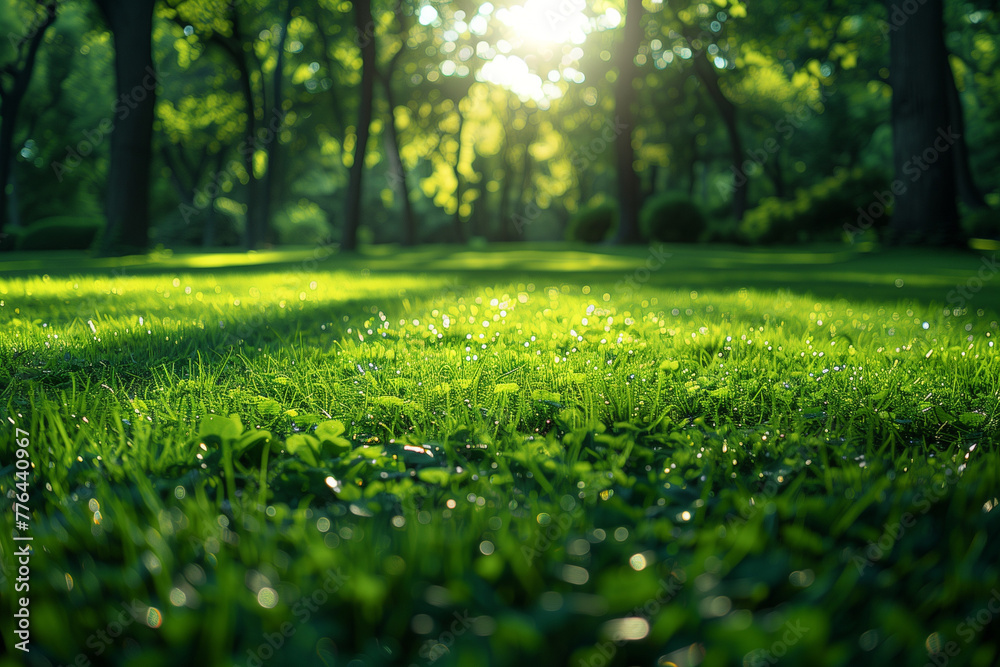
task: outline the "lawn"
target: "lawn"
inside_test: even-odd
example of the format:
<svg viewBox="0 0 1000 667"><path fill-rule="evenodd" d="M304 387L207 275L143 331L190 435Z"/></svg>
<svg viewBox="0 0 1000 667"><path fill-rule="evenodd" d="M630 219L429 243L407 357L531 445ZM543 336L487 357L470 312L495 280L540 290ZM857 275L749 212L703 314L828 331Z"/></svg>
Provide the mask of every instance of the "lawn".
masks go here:
<svg viewBox="0 0 1000 667"><path fill-rule="evenodd" d="M778 250L662 247L596 250L561 245L536 249L387 248L346 256L308 249L252 255L159 255L150 262L10 254L0 281L0 491L30 512L30 591L16 593L14 509L2 512L4 666L23 663L13 646L18 596L30 597L30 664L209 665L573 665L997 665L1000 605L1000 376L1000 290L991 254L857 253L839 247ZM31 461L30 474L17 479L17 455Z"/></svg>

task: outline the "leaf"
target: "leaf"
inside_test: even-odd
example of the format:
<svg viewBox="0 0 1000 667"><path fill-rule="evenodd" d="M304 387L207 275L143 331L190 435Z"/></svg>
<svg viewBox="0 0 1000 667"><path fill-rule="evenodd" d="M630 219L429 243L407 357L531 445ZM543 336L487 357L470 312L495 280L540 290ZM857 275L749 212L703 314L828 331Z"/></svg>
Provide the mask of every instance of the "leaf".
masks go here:
<svg viewBox="0 0 1000 667"><path fill-rule="evenodd" d="M384 407L397 407L401 408L407 406L407 401L397 396L383 396L375 399L375 402Z"/></svg>
<svg viewBox="0 0 1000 667"><path fill-rule="evenodd" d="M366 447L361 447L353 451L354 455L367 459L375 459L384 455L386 450L381 446L368 446Z"/></svg>
<svg viewBox="0 0 1000 667"><path fill-rule="evenodd" d="M255 448L258 444L270 442L273 436L269 431L263 430L249 430L242 435L235 444L234 451L239 455L249 450Z"/></svg>
<svg viewBox="0 0 1000 667"><path fill-rule="evenodd" d="M452 473L449 469L443 468L426 468L421 470L417 474L418 478L426 482L446 486L452 479Z"/></svg>
<svg viewBox="0 0 1000 667"><path fill-rule="evenodd" d="M963 424L971 426L980 426L987 420L985 415L973 412L965 412L960 415L959 419Z"/></svg>
<svg viewBox="0 0 1000 667"><path fill-rule="evenodd" d="M326 447L329 446L336 450L349 450L351 446L350 440L341 436L345 431L345 427L342 422L335 420L328 420L319 424L314 432L315 437Z"/></svg>
<svg viewBox="0 0 1000 667"><path fill-rule="evenodd" d="M940 406L935 406L933 412L939 423L943 424L952 422L956 421L956 418Z"/></svg>
<svg viewBox="0 0 1000 667"><path fill-rule="evenodd" d="M281 406L278 402L271 398L263 396L257 396L257 411L262 415L266 417L275 417L281 414L282 410Z"/></svg>
<svg viewBox="0 0 1000 667"><path fill-rule="evenodd" d="M558 407L564 407L558 403L561 399L561 395L555 392L538 389L532 391L531 396L533 400L537 401Z"/></svg>
<svg viewBox="0 0 1000 667"><path fill-rule="evenodd" d="M351 484L344 482L340 490L335 493L339 499L346 501L353 501L360 500L363 495L362 489L355 484Z"/></svg>
<svg viewBox="0 0 1000 667"><path fill-rule="evenodd" d="M286 451L312 466L318 466L318 455L320 451L320 443L318 439L310 435L302 434L295 434L288 437L285 444Z"/></svg>
<svg viewBox="0 0 1000 667"><path fill-rule="evenodd" d="M213 441L220 443L237 439L243 434L244 429L239 416L234 414L229 417L225 417L218 415L210 415L202 421L199 431L199 437L204 441Z"/></svg>

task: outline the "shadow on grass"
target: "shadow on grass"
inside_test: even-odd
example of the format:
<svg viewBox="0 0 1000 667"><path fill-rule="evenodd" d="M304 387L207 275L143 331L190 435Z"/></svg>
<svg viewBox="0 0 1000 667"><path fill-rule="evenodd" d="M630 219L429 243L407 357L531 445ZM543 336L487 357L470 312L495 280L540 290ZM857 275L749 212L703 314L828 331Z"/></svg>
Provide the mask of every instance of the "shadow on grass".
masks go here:
<svg viewBox="0 0 1000 667"><path fill-rule="evenodd" d="M627 289L644 288L729 291L743 289L780 290L827 299L832 298L895 303L902 300L994 311L1000 309L1000 280L995 280L994 255L910 249L865 253L835 245L783 248L745 248L733 246L696 246L664 245L621 247L552 243L527 247L523 244L500 244L477 250L464 246L430 245L407 249L392 245L371 246L354 253L340 253L328 246L245 253L152 254L144 257L92 258L69 252L7 254L1 265L0 278L23 278L45 274L51 277L99 277L236 273L249 276L275 272L312 273L349 272L365 277L371 275L415 274L445 277L457 284L471 287L488 284L549 281L551 285L572 284L599 286L618 297Z"/></svg>

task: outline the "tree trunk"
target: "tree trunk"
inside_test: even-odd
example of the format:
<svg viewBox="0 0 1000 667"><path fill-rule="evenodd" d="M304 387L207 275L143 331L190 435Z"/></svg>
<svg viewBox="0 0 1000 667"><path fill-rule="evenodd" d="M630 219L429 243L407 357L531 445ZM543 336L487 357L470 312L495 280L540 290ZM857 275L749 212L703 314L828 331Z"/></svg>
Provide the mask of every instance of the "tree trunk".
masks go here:
<svg viewBox="0 0 1000 667"><path fill-rule="evenodd" d="M632 143L634 121L632 109L636 96L633 84L636 74L634 60L642 35L641 21L643 9L641 0L627 0L624 38L619 59L619 74L614 86L615 104L615 149L619 204L619 222L614 242L618 244L632 244L641 241L639 226L639 213L641 206L641 188L638 176L634 168L634 154Z"/></svg>
<svg viewBox="0 0 1000 667"><path fill-rule="evenodd" d="M416 223L410 198L407 172L401 158L399 140L394 111L396 107L395 93L392 89L391 82L392 69L390 69L381 80L389 111L386 126L385 142L387 155L390 163L391 179L402 204L403 226L403 246L413 246L417 243Z"/></svg>
<svg viewBox="0 0 1000 667"><path fill-rule="evenodd" d="M17 217L17 211L10 210L11 202L8 198L8 186L12 186L12 176L16 161L14 147L14 134L21 104L29 86L35 65L37 53L44 38L45 33L56 19L56 2L50 2L44 6L46 13L30 34L26 41L15 44L18 55L23 45L26 49L23 65L17 68L11 67L6 71L12 76L13 84L9 90L0 85L0 236L6 225Z"/></svg>
<svg viewBox="0 0 1000 667"><path fill-rule="evenodd" d="M694 69L697 77L706 88L707 92L714 103L726 128L730 146L730 152L734 174L736 178L732 191L733 198L732 207L734 217L738 222L742 219L747 207L749 180L745 174L740 177L743 158L743 149L737 117L737 108L724 94L719 86L718 75L713 65L706 60L701 54L696 54L694 58Z"/></svg>
<svg viewBox="0 0 1000 667"><path fill-rule="evenodd" d="M114 39L117 102L114 110L116 123L110 137L110 159L106 210L107 222L100 246L101 254L143 253L148 249L150 221L150 177L152 158L152 143L156 88L156 77L152 54L152 20L155 0L97 0L98 5L106 18Z"/></svg>
<svg viewBox="0 0 1000 667"><path fill-rule="evenodd" d="M895 28L890 43L892 99L893 151L895 182L898 190L890 232L893 243L909 245L958 245L961 239L956 200L956 185L954 161L954 125L949 113L947 63L943 32L943 0L927 0L905 20L894 22Z"/></svg>
<svg viewBox="0 0 1000 667"><path fill-rule="evenodd" d="M401 157L399 135L395 117L395 110L397 106L396 96L392 84L399 60L406 50L409 31L409 23L404 10L403 0L396 0L394 8L394 16L397 23L397 35L400 42L400 47L387 64L384 74L380 79L389 110L386 128L386 150L391 166L393 183L401 200L403 207L403 246L412 246L417 244L417 227L409 191L408 175Z"/></svg>
<svg viewBox="0 0 1000 667"><path fill-rule="evenodd" d="M773 159L765 162L765 171L772 182L775 192L775 196L781 199L788 199L787 189L781 164L781 151L775 153Z"/></svg>
<svg viewBox="0 0 1000 667"><path fill-rule="evenodd" d="M458 115L459 124L456 134L457 149L453 169L454 176L456 180L456 188L455 192L456 202L456 208L453 220L453 227L456 243L464 243L466 239L465 231L462 223L461 210L463 194L462 185L463 185L460 170L462 147L462 135L464 124L464 116L459 107L461 99L455 101L455 111Z"/></svg>
<svg viewBox="0 0 1000 667"><path fill-rule="evenodd" d="M503 173L499 195L499 224L495 234L496 241L509 241L512 235L507 227L512 226L519 235L523 235L523 225L519 216L514 215L510 205L510 194L513 170L510 159L511 135L513 131L510 125L510 119L511 111L508 107L501 123L503 134L503 145L499 154Z"/></svg>
<svg viewBox="0 0 1000 667"><path fill-rule="evenodd" d="M260 205L261 213L264 223L261 232L261 240L268 244L277 241L272 237L273 229L268 223L272 217L274 201L278 199L280 163L283 157L280 150L280 124L279 119L283 119L283 93L285 50L289 24L291 20L292 4L290 0L286 0L282 26L282 33L279 39L275 68L272 74L271 114L265 113L264 121L277 126L278 130L272 130L274 135L268 146L267 168L263 178Z"/></svg>
<svg viewBox="0 0 1000 667"><path fill-rule="evenodd" d="M643 181L642 198L644 201L653 196L657 190L657 184L660 166L655 164L650 164L646 173L646 177Z"/></svg>
<svg viewBox="0 0 1000 667"><path fill-rule="evenodd" d="M689 159L687 166L687 173L688 195L693 202L695 196L696 182L696 167L699 157L699 153L697 141L697 132L692 131L690 137L689 148L690 152Z"/></svg>
<svg viewBox="0 0 1000 667"><path fill-rule="evenodd" d="M208 206L205 223L203 230L202 247L211 247L215 242L218 214L216 207L216 202L220 193L220 188L213 188ZM215 178L219 178L225 164L225 159L226 151L223 147L216 155Z"/></svg>
<svg viewBox="0 0 1000 667"><path fill-rule="evenodd" d="M245 239L246 246L250 250L256 249L264 238L266 226L266 215L261 204L261 186L254 169L255 156L258 144L257 135L257 104L254 93L248 57L243 48L243 35L236 9L231 7L232 38L226 38L219 36L217 41L230 55L237 67L240 92L245 104L247 117L244 139L238 150L243 159L248 178L247 189L247 204Z"/></svg>
<svg viewBox="0 0 1000 667"><path fill-rule="evenodd" d="M360 224L362 190L364 170L364 162L372 118L373 97L376 57L374 34L371 39L364 40L361 45L362 63L362 75L354 160L350 170L346 206L345 221L341 244L342 250L351 251L357 250L357 237ZM364 35L373 23L371 9L371 0L354 0L355 24L360 34Z"/></svg>
<svg viewBox="0 0 1000 667"><path fill-rule="evenodd" d="M965 127L963 110L953 71L949 60L945 68L948 90L948 105L949 119L955 133L959 135L954 147L954 159L956 182L959 199L971 209L984 208L988 206L981 192L975 183L969 159L969 154L965 137Z"/></svg>

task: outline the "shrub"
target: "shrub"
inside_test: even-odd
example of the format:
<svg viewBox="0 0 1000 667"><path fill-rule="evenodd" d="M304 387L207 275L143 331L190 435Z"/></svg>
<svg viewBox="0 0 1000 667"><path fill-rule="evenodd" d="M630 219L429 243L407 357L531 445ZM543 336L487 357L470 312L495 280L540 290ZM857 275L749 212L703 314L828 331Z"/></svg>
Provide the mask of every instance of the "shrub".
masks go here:
<svg viewBox="0 0 1000 667"><path fill-rule="evenodd" d="M647 201L640 214L640 225L644 238L657 241L687 243L698 241L706 229L706 219L700 208L684 194L667 192L654 196Z"/></svg>
<svg viewBox="0 0 1000 667"><path fill-rule="evenodd" d="M288 206L274 218L274 228L279 243L285 245L302 245L315 244L330 236L330 226L327 220L326 215L317 203L303 199L296 203Z"/></svg>
<svg viewBox="0 0 1000 667"><path fill-rule="evenodd" d="M19 236L20 236L21 228L9 227L10 226L4 228L4 232L0 234L0 251L10 251L16 249Z"/></svg>
<svg viewBox="0 0 1000 667"><path fill-rule="evenodd" d="M708 220L705 233L702 237L703 241L709 243L745 244L745 240L740 234L739 226L733 217L713 217Z"/></svg>
<svg viewBox="0 0 1000 667"><path fill-rule="evenodd" d="M151 234L153 242L169 247L201 247L205 239L206 227L213 220L214 229L209 239L209 247L224 247L241 245L244 237L243 232L245 225L242 205L226 197L219 197L215 202L214 212L208 208L185 209L175 208L156 222Z"/></svg>
<svg viewBox="0 0 1000 667"><path fill-rule="evenodd" d="M16 244L17 250L77 250L90 248L104 226L104 219L99 217L56 216L37 221L23 229L17 239Z"/></svg>
<svg viewBox="0 0 1000 667"><path fill-rule="evenodd" d="M995 239L1000 239L1000 210L988 207L970 210L966 212L962 219L962 224L965 231L969 236L974 238Z"/></svg>
<svg viewBox="0 0 1000 667"><path fill-rule="evenodd" d="M888 223L889 215L884 214L870 218L859 218L858 208L866 210L877 200L875 194L888 191L888 179L879 173L858 168L853 170L842 169L830 177L806 189L798 190L794 198L787 200L771 197L763 199L757 207L747 211L740 225L740 232L749 242L764 243L791 243L809 241L842 239L846 232L853 237L870 226L883 227Z"/></svg>
<svg viewBox="0 0 1000 667"><path fill-rule="evenodd" d="M576 241L588 243L599 243L605 240L616 226L618 214L617 207L611 202L606 201L601 203L584 207L573 215L569 220L566 232L566 239L570 241Z"/></svg>

